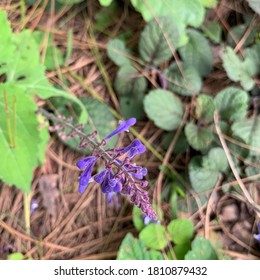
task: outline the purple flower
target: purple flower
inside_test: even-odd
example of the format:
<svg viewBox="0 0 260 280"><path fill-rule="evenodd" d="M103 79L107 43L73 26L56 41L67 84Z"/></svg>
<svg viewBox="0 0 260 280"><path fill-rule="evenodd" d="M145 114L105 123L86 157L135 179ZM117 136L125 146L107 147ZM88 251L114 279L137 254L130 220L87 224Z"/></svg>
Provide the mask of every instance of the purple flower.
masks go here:
<svg viewBox="0 0 260 280"><path fill-rule="evenodd" d="M116 152L118 152L122 154L128 153L128 158L133 158L135 155L143 153L146 149L146 147L142 144L140 140L136 139L133 142L126 147L125 148L117 149Z"/></svg>
<svg viewBox="0 0 260 280"><path fill-rule="evenodd" d="M260 223L259 221L257 228L258 226L258 234L254 234L254 238L259 242L260 242Z"/></svg>
<svg viewBox="0 0 260 280"><path fill-rule="evenodd" d="M105 136L104 140L108 140L109 139L117 134L121 133L125 131L129 132L129 127L134 125L136 123L136 119L135 118L131 118L125 121L121 121L120 119L119 124L119 126L111 133L106 137Z"/></svg>
<svg viewBox="0 0 260 280"><path fill-rule="evenodd" d="M159 221L157 219L153 219L146 215L143 215L142 218L144 222L144 225L149 225L147 224L154 223L159 224Z"/></svg>
<svg viewBox="0 0 260 280"><path fill-rule="evenodd" d="M32 199L30 205L30 210L31 216L39 206L37 200L36 199Z"/></svg>
<svg viewBox="0 0 260 280"><path fill-rule="evenodd" d="M121 188L120 180L115 177L111 170L108 170L108 171L104 177L104 179L102 183L101 184L102 192L105 193L114 192L118 192L122 189Z"/></svg>
<svg viewBox="0 0 260 280"><path fill-rule="evenodd" d="M79 186L78 188L80 193L83 193L87 187L90 181L93 168L97 160L97 157L95 156L90 156L79 160L76 164L79 169L84 170L81 174L79 178Z"/></svg>

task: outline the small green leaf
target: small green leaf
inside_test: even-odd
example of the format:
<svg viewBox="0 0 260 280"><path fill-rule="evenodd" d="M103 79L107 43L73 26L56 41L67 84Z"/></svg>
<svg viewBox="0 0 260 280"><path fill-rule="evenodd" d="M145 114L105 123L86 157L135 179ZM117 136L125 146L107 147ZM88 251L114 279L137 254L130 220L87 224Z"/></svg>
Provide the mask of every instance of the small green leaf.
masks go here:
<svg viewBox="0 0 260 280"><path fill-rule="evenodd" d="M121 66L128 64L127 65L131 64L131 60L128 57L129 53L130 55L130 50L126 48L125 44L122 40L116 39L112 39L114 40L110 40L107 45L107 52L108 56L116 65Z"/></svg>
<svg viewBox="0 0 260 280"><path fill-rule="evenodd" d="M233 121L237 121L243 119L246 115L248 106L249 96L248 98L248 93L238 88L232 87L227 87L218 93L214 100L216 108L219 113L220 117L222 120Z"/></svg>
<svg viewBox="0 0 260 280"><path fill-rule="evenodd" d="M131 233L128 233L125 237L120 246L117 256L117 260L162 260L164 259L161 253L153 250L148 251L145 247L143 242L141 240L135 239Z"/></svg>
<svg viewBox="0 0 260 280"><path fill-rule="evenodd" d="M187 32L189 39L188 44L187 44L179 49L179 50L181 57L185 64L196 69L200 74L203 77L208 75L211 71L213 67L213 54L207 39L198 31L189 29Z"/></svg>
<svg viewBox="0 0 260 280"><path fill-rule="evenodd" d="M256 175L260 173L260 168L259 164L260 160L260 156L259 155L253 156L255 155L248 157L246 160L247 165L249 165L245 168L245 172L248 177L252 176Z"/></svg>
<svg viewBox="0 0 260 280"><path fill-rule="evenodd" d="M144 101L144 105L145 111L150 119L154 121L157 126L166 130L173 130L177 129L180 125L182 120L183 114L183 106L179 98L172 93L168 91L160 89L156 89L150 91L148 95L145 96Z"/></svg>
<svg viewBox="0 0 260 280"><path fill-rule="evenodd" d="M176 63L172 63L169 67L165 72L165 74L168 84L169 89L181 95L188 96L194 95L198 94L201 89L202 85L202 80L200 76L200 75L196 69L190 66L183 64L182 65L182 73L179 68L179 67Z"/></svg>
<svg viewBox="0 0 260 280"><path fill-rule="evenodd" d="M103 6L108 6L114 1L112 0L99 0L99 3Z"/></svg>
<svg viewBox="0 0 260 280"><path fill-rule="evenodd" d="M136 206L133 207L132 215L133 223L135 227L138 231L141 231L144 227L144 222L142 218L143 214L142 210Z"/></svg>
<svg viewBox="0 0 260 280"><path fill-rule="evenodd" d="M218 22L206 22L202 27L202 29L204 33L210 40L216 44L219 44L221 41L221 35L222 31L221 26Z"/></svg>
<svg viewBox="0 0 260 280"><path fill-rule="evenodd" d="M203 162L202 164L205 168L216 171L225 172L228 168L229 165L227 160L226 155L223 149L218 147L214 147L216 148L212 148L207 155L203 157Z"/></svg>
<svg viewBox="0 0 260 280"><path fill-rule="evenodd" d="M159 224L156 224L152 223L148 225L143 229L142 230L139 235L140 240L149 248L154 249L160 250L165 248L167 244L166 232L163 226Z"/></svg>
<svg viewBox="0 0 260 280"><path fill-rule="evenodd" d="M191 240L194 233L194 226L192 222L186 219L175 219L177 220L173 220L168 224L167 229L170 235L172 241L176 244L182 244L189 243L190 239Z"/></svg>
<svg viewBox="0 0 260 280"><path fill-rule="evenodd" d="M188 123L187 125L186 123L185 129L184 131L189 144L190 144L191 147L196 150L203 150L207 148L209 146L213 139L213 132L208 128L200 126L198 126L193 123Z"/></svg>
<svg viewBox="0 0 260 280"><path fill-rule="evenodd" d="M7 258L9 260L24 260L24 255L22 253L16 252L15 253L9 254Z"/></svg>
<svg viewBox="0 0 260 280"><path fill-rule="evenodd" d="M213 119L215 108L215 106L213 98L211 96L205 95L201 94L203 95L199 95L196 101L196 108L195 113L197 118L200 119L201 119L207 122L211 122Z"/></svg>
<svg viewBox="0 0 260 280"><path fill-rule="evenodd" d="M96 14L95 15L95 20L94 25L97 30L102 32L106 31L106 29L109 25L113 23L113 21L116 17L118 9L117 10L118 6L117 2L113 1L111 5L107 7L104 7L100 9L98 9Z"/></svg>
<svg viewBox="0 0 260 280"><path fill-rule="evenodd" d="M209 240L208 240L201 236L196 236L196 237L192 243L192 250L188 252L185 256L185 260L217 260L218 258L217 254L216 253Z"/></svg>
<svg viewBox="0 0 260 280"><path fill-rule="evenodd" d="M138 94L137 96L133 95L129 96L122 96L119 101L119 103L122 114L124 117L126 119L134 117L135 118L138 120L142 119L145 115L144 108L143 104L144 94Z"/></svg>
<svg viewBox="0 0 260 280"><path fill-rule="evenodd" d="M185 256L190 249L191 251L191 242L186 242L188 243L180 244L175 245L173 249L176 257L178 261L179 260L184 260Z"/></svg>
<svg viewBox="0 0 260 280"><path fill-rule="evenodd" d="M115 81L115 89L118 94L124 96L134 95L136 96L145 92L147 88L147 81L133 66L129 65L125 65L121 67L117 73Z"/></svg>
<svg viewBox="0 0 260 280"><path fill-rule="evenodd" d="M221 55L222 61L223 61L223 65L226 71L228 76L231 80L236 82L240 82L242 86L245 90L250 90L254 87L255 83L255 82L252 77L256 74L256 70L255 70L257 66L255 61L252 60L251 57L246 57L244 61L240 60L240 59L236 54L232 48L228 47L227 47Z"/></svg>
<svg viewBox="0 0 260 280"><path fill-rule="evenodd" d="M171 58L173 53L172 50L172 45L174 50L179 46L179 33L178 28L173 20L169 17L162 17L158 19L160 20L160 26L156 20L153 20L148 23L141 34L139 42L139 50L140 56L147 64L152 65L158 65L163 62Z"/></svg>

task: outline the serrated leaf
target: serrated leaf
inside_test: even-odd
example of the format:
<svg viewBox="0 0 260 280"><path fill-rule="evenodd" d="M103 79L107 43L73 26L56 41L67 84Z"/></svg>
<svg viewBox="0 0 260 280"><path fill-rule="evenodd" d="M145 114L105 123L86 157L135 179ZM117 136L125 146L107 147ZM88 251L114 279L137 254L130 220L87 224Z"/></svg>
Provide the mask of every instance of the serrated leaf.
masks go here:
<svg viewBox="0 0 260 280"><path fill-rule="evenodd" d="M138 94L137 96L133 95L129 96L122 96L119 101L120 109L125 119L131 118L134 117L138 120L142 119L145 115L144 108L143 104L144 94Z"/></svg>
<svg viewBox="0 0 260 280"><path fill-rule="evenodd" d="M153 250L148 251L145 247L143 242L142 241L135 238L133 236L130 232L125 237L120 246L117 256L117 260L162 260L164 259L161 253Z"/></svg>
<svg viewBox="0 0 260 280"><path fill-rule="evenodd" d="M198 126L193 123L187 123L185 127L185 134L188 141L188 142L193 149L198 150L203 150L207 148L209 146L213 139L213 135L212 131L208 128L200 126Z"/></svg>
<svg viewBox="0 0 260 280"><path fill-rule="evenodd" d="M198 31L189 29L187 32L189 39L188 43L184 46L179 49L179 50L181 57L185 64L196 69L200 74L203 77L208 75L211 71L213 67L213 54L208 42L208 40Z"/></svg>
<svg viewBox="0 0 260 280"><path fill-rule="evenodd" d="M168 86L172 91L185 96L189 96L198 94L201 89L202 85L202 81L200 76L197 70L194 68L190 66L183 64L181 65L182 69L182 73L180 70L177 64L173 62L165 72L165 76L166 76Z"/></svg>
<svg viewBox="0 0 260 280"><path fill-rule="evenodd" d="M201 236L196 236L196 237L192 243L192 250L188 252L185 256L185 260L217 260L218 258L217 254L216 253L209 240L208 240Z"/></svg>
<svg viewBox="0 0 260 280"><path fill-rule="evenodd" d="M177 129L180 125L182 120L183 114L183 106L179 98L172 93L168 91L160 89L156 89L150 91L148 95L145 96L144 101L144 105L145 111L150 119L154 121L157 126L166 130L173 130Z"/></svg>
<svg viewBox="0 0 260 280"><path fill-rule="evenodd" d="M242 120L238 122L235 122L232 126L232 130L234 135L241 138L243 140L244 140L247 145L260 149L260 117L256 117L258 118L254 118ZM251 149L249 151L249 155L253 156L254 155L259 155L259 151Z"/></svg>
<svg viewBox="0 0 260 280"><path fill-rule="evenodd" d="M178 28L173 20L169 17L159 17L160 26L156 20L150 21L145 27L141 35L139 42L139 52L140 56L147 64L152 65L158 65L163 62L171 58L172 56L172 45L175 50L179 45L179 32Z"/></svg>
<svg viewBox="0 0 260 280"><path fill-rule="evenodd" d="M246 0L251 8L259 15L260 15L260 4L258 0Z"/></svg>
<svg viewBox="0 0 260 280"><path fill-rule="evenodd" d="M233 121L237 121L242 119L246 116L248 105L249 100L248 93L245 91L238 88L232 87L227 87L218 93L214 101L216 108L222 120Z"/></svg>
<svg viewBox="0 0 260 280"><path fill-rule="evenodd" d="M98 133L98 138L100 141L113 131L117 126L117 121L114 116L110 110L109 106L95 99L91 98L85 98L83 97L79 99L85 107L89 114L88 121L85 125L82 131L86 134L91 134L95 129ZM72 106L66 107L63 106L56 108L59 113L65 116L79 116L79 108L72 103ZM76 136L75 138L71 138L64 142L66 144L72 148L78 151L87 153L90 149L83 149L79 148L79 140ZM118 136L115 136L109 139L107 143L106 148L114 148L118 139ZM79 119L74 118L72 122L75 126L80 123ZM64 131L68 132L70 131L68 128Z"/></svg>
<svg viewBox="0 0 260 280"><path fill-rule="evenodd" d="M40 138L38 130L38 124L35 113L37 108L31 97L25 94L25 92L10 83L0 84L0 153L3 160L0 163L0 178L9 185L14 185L25 192L29 192L31 187L31 183L33 176L33 171L38 163L38 145L40 141ZM6 91L7 102L8 102L9 113L12 125L15 119L15 129L13 124L11 130L15 143L14 148L10 147L10 142L5 111L6 108L4 100L4 91Z"/></svg>
<svg viewBox="0 0 260 280"><path fill-rule="evenodd" d="M176 219L174 220L173 220L168 224L167 229L170 235L171 240L176 244L182 244L189 243L194 233L194 226L192 222L186 219Z"/></svg>
<svg viewBox="0 0 260 280"><path fill-rule="evenodd" d="M226 71L228 76L231 80L236 82L240 82L242 86L245 90L250 90L254 87L255 83L255 82L252 77L255 75L255 70L256 68L255 61L252 61L250 57L246 57L244 61L240 60L240 59L236 54L232 48L228 47L226 47L226 48L221 55L222 61L223 61L223 65Z"/></svg>
<svg viewBox="0 0 260 280"><path fill-rule="evenodd" d="M214 147L216 148L212 148L209 152L208 155L204 156L203 159L202 166L208 169L216 171L225 172L227 169L229 165L227 160L226 155L223 149L218 147Z"/></svg>
<svg viewBox="0 0 260 280"><path fill-rule="evenodd" d="M210 190L215 186L219 177L220 173L216 170L208 169L203 166L202 157L198 156L194 156L191 160L189 164L189 176L193 189L198 193L199 193Z"/></svg>
<svg viewBox="0 0 260 280"><path fill-rule="evenodd" d="M206 36L213 42L217 44L219 44L221 41L221 31L222 33L221 25L217 22L206 22L202 27L202 29L205 35Z"/></svg>
<svg viewBox="0 0 260 280"><path fill-rule="evenodd" d="M196 101L196 106L195 113L197 118L205 121L208 122L212 121L214 116L215 106L213 98L211 96L205 95L201 94L203 95L199 95Z"/></svg>
<svg viewBox="0 0 260 280"><path fill-rule="evenodd" d="M117 93L123 96L136 95L142 94L146 91L147 87L147 81L133 66L129 65L125 65L121 67L117 73L115 81L115 89Z"/></svg>
<svg viewBox="0 0 260 280"><path fill-rule="evenodd" d="M131 60L126 56L130 54L130 50L126 48L125 43L121 40L117 39L113 39L109 41L107 45L107 52L108 56L116 65L121 66L125 65L126 64L131 64Z"/></svg>
<svg viewBox="0 0 260 280"><path fill-rule="evenodd" d="M166 247L167 243L166 232L163 226L159 224L156 224L152 223L148 225L143 229L142 230L139 235L140 240L149 248L158 250L163 249Z"/></svg>

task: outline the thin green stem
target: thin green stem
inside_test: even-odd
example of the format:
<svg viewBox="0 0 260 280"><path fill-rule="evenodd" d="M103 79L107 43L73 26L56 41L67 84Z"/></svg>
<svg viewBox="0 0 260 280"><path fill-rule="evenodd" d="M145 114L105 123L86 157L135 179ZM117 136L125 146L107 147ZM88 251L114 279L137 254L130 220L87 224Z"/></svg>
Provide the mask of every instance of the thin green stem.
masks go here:
<svg viewBox="0 0 260 280"><path fill-rule="evenodd" d="M23 193L24 209L24 216L25 224L25 228L27 235L30 235L30 193L23 192L25 193Z"/></svg>

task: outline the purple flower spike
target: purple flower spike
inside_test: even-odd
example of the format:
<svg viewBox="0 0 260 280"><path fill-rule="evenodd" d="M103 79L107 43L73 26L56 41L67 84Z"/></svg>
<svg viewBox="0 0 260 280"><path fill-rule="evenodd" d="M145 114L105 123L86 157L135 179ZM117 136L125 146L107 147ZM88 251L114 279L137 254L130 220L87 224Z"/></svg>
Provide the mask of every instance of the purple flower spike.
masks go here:
<svg viewBox="0 0 260 280"><path fill-rule="evenodd" d="M141 142L139 139L135 139L133 142L126 147L125 148L117 149L116 152L118 152L122 154L128 153L128 158L132 158L136 155L145 152L146 148Z"/></svg>
<svg viewBox="0 0 260 280"><path fill-rule="evenodd" d="M134 125L136 123L136 119L135 118L131 118L125 121L121 121L121 119L119 122L119 126L111 133L105 138L103 139L107 140L116 135L125 131L129 132L129 127Z"/></svg>
<svg viewBox="0 0 260 280"><path fill-rule="evenodd" d="M254 238L259 242L260 242L260 221L258 224L258 234L254 234Z"/></svg>
<svg viewBox="0 0 260 280"><path fill-rule="evenodd" d="M87 157L78 161L77 164L78 168L82 169L85 168L85 169L81 174L79 178L79 186L78 188L80 193L82 194L85 190L90 182L92 171L97 159L98 158L94 156L92 157Z"/></svg>

